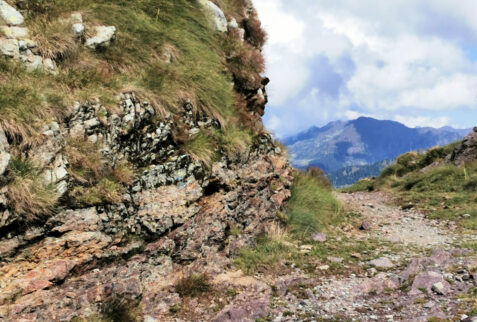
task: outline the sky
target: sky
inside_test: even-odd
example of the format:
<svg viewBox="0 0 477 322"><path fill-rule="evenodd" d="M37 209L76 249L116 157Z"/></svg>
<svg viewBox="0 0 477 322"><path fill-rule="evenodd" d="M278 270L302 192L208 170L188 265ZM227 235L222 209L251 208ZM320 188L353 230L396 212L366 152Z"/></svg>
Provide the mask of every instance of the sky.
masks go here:
<svg viewBox="0 0 477 322"><path fill-rule="evenodd" d="M477 1L473 0L259 0L253 0L263 26L268 33L268 41L264 50L266 61L266 75L272 80L267 88L269 99L264 120L268 129L280 138L292 135L314 126L322 126L331 121L353 119L364 116L397 121L412 127L420 126L469 128L477 125L477 18Z"/></svg>

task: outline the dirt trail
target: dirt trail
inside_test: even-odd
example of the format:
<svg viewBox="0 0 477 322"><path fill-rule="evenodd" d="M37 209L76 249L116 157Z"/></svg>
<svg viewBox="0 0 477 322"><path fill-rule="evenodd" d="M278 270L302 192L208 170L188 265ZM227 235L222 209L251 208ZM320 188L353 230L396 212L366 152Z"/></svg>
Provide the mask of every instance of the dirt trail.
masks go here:
<svg viewBox="0 0 477 322"><path fill-rule="evenodd" d="M443 221L432 220L426 219L424 215L414 210L404 210L395 206L391 205L391 196L385 193L379 192L367 193L359 192L351 194L340 194L338 198L352 210L357 212L362 216L362 220L370 225L370 230L369 235L380 239L384 239L392 242L423 247L448 247L460 237L455 232L455 224Z"/></svg>
<svg viewBox="0 0 477 322"><path fill-rule="evenodd" d="M392 204L392 199L389 195L379 192L367 193L339 194L338 198L351 210L359 215L365 230L354 229L346 234L357 242L375 240L384 242L387 246L375 251L377 259L359 260L360 273L334 274L331 269L324 277L307 279L294 276L284 276L277 284L280 297L275 299L276 308L272 315L275 321L427 321L433 317L451 321L477 321L477 257L476 252L457 246L466 240L476 240L476 235L459 233L454 223L427 219L424 215L414 210L404 210ZM344 265L349 264L338 259L329 259Z"/></svg>

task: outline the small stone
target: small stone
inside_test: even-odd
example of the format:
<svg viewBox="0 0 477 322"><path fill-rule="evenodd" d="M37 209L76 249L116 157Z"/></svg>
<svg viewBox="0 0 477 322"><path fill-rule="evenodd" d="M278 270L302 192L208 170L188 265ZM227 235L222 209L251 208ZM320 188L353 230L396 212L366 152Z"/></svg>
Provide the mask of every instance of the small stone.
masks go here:
<svg viewBox="0 0 477 322"><path fill-rule="evenodd" d="M305 253L306 253L310 252L313 248L313 246L311 245L303 245L301 246L300 247L300 252Z"/></svg>
<svg viewBox="0 0 477 322"><path fill-rule="evenodd" d="M109 46L111 42L115 39L116 31L116 27L112 26L98 26L94 28L95 30L95 35L92 37L87 39L85 43L86 47L88 47L94 49L101 48Z"/></svg>
<svg viewBox="0 0 477 322"><path fill-rule="evenodd" d="M7 26L0 26L0 32L6 37L10 39L23 39L28 38L28 33L29 33L28 29L24 27L20 27L12 26L11 27Z"/></svg>
<svg viewBox="0 0 477 322"><path fill-rule="evenodd" d="M228 26L231 28L238 29L239 27L239 26L235 18L233 18L229 21Z"/></svg>
<svg viewBox="0 0 477 322"><path fill-rule="evenodd" d="M371 267L373 268L369 268L367 271L368 276L371 277L375 276L378 272L376 269L377 268Z"/></svg>
<svg viewBox="0 0 477 322"><path fill-rule="evenodd" d="M435 305L435 303L431 301L428 302L423 305L424 308L428 308L429 309L434 307Z"/></svg>
<svg viewBox="0 0 477 322"><path fill-rule="evenodd" d="M24 19L20 12L18 11L3 0L0 0L0 17L9 25L21 25L24 21Z"/></svg>
<svg viewBox="0 0 477 322"><path fill-rule="evenodd" d="M327 270L331 267L328 265L322 265L318 267L318 270L323 270L321 271Z"/></svg>
<svg viewBox="0 0 477 322"><path fill-rule="evenodd" d="M84 25L81 23L76 23L72 25L72 32L76 35L82 35L85 29Z"/></svg>
<svg viewBox="0 0 477 322"><path fill-rule="evenodd" d="M18 57L20 53L19 52L19 45L18 40L14 39L6 39L0 38L0 52L4 55L8 57Z"/></svg>
<svg viewBox="0 0 477 322"><path fill-rule="evenodd" d="M52 71L55 70L56 66L56 65L52 59L48 58L44 59L43 59L42 63L45 69L48 70Z"/></svg>
<svg viewBox="0 0 477 322"><path fill-rule="evenodd" d="M334 263L341 263L345 260L343 258L337 257L333 257L329 256L328 258L327 256L327 260Z"/></svg>
<svg viewBox="0 0 477 322"><path fill-rule="evenodd" d="M214 26L216 30L221 32L225 32L228 30L227 25L227 20L224 13L223 12L219 7L212 2L207 0L200 0L200 3L205 7L207 11L210 15L214 22Z"/></svg>
<svg viewBox="0 0 477 322"><path fill-rule="evenodd" d="M443 295L443 291L445 288L442 282L438 282L432 285L432 291L439 295Z"/></svg>
<svg viewBox="0 0 477 322"><path fill-rule="evenodd" d="M462 217L465 218L469 218L472 216L469 214L463 214Z"/></svg>
<svg viewBox="0 0 477 322"><path fill-rule="evenodd" d="M324 233L314 233L311 235L311 239L314 241L321 242L325 242L327 238L326 239L326 234Z"/></svg>
<svg viewBox="0 0 477 322"><path fill-rule="evenodd" d="M389 258L382 257L381 258L375 259L369 262L370 265L375 267L379 269L389 269L393 267L394 267L394 265L391 260L387 259Z"/></svg>
<svg viewBox="0 0 477 322"><path fill-rule="evenodd" d="M99 120L95 118L88 120L84 122L84 125L86 129L91 129L96 127L100 125L101 124Z"/></svg>
<svg viewBox="0 0 477 322"><path fill-rule="evenodd" d="M369 231L371 228L371 226L369 222L365 221L363 221L360 227L360 230Z"/></svg>

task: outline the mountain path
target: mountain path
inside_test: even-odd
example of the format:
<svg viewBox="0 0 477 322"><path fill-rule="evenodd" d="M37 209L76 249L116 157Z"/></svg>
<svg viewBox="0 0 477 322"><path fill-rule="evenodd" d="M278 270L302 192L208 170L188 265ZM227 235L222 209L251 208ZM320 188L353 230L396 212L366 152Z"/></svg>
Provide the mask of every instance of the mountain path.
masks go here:
<svg viewBox="0 0 477 322"><path fill-rule="evenodd" d="M274 302L273 321L428 321L432 317L448 321L477 321L477 317L467 316L475 314L473 309L477 307L477 254L473 251L459 247L462 242L477 240L477 236L459 230L455 223L428 219L421 213L413 209L405 210L393 204L392 195L380 192L337 194L348 210L358 215L364 230L354 229L345 233L354 241L377 241L376 258L372 260L362 259L358 253L360 271L351 270L346 274L335 274L331 268L338 263L345 268L350 264L339 258L328 258L332 262L320 267L328 271L321 277L304 278L307 274L282 277L277 283L278 289L283 283L288 287Z"/></svg>
<svg viewBox="0 0 477 322"><path fill-rule="evenodd" d="M459 239L460 235L455 233L456 227L455 223L428 219L421 213L412 209L408 210L404 210L391 204L392 198L390 195L382 192L377 192L367 193L359 192L351 194L339 194L338 198L347 205L349 209L358 213L361 215L363 222L367 222L370 226L368 238L372 236L377 238L386 240L395 243L400 243L406 246L433 247L448 247Z"/></svg>

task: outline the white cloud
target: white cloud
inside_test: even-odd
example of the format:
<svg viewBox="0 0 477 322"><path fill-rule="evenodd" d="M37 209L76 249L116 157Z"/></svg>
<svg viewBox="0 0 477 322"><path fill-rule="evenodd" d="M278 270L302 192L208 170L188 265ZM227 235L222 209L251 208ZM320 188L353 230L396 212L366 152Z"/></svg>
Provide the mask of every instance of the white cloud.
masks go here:
<svg viewBox="0 0 477 322"><path fill-rule="evenodd" d="M331 120L361 115L375 115L402 121L409 125L433 122L437 125L462 122L451 114L454 110L467 110L477 114L477 64L469 60L465 53L467 47L477 49L477 21L473 16L477 8L475 0L398 0L392 1L370 0L254 0L261 19L270 36L265 52L267 63L267 73L271 79L269 87L270 102L267 113L267 125L281 135L291 134L312 125L320 125ZM338 95L326 95L327 85L322 79L327 77L338 84L336 77L340 78ZM404 109L411 109L415 117L406 119L395 113ZM317 61L322 62L324 57L331 67L323 70L316 66ZM434 117L428 117L429 110L439 114ZM286 121L276 121L286 117ZM343 65L343 57L347 63ZM321 75L317 73L333 73Z"/></svg>
<svg viewBox="0 0 477 322"><path fill-rule="evenodd" d="M451 125L451 120L447 117L439 117L435 118L429 117L418 117L398 115L395 115L394 120L404 124L410 127L428 127L430 126L436 128L447 126Z"/></svg>

